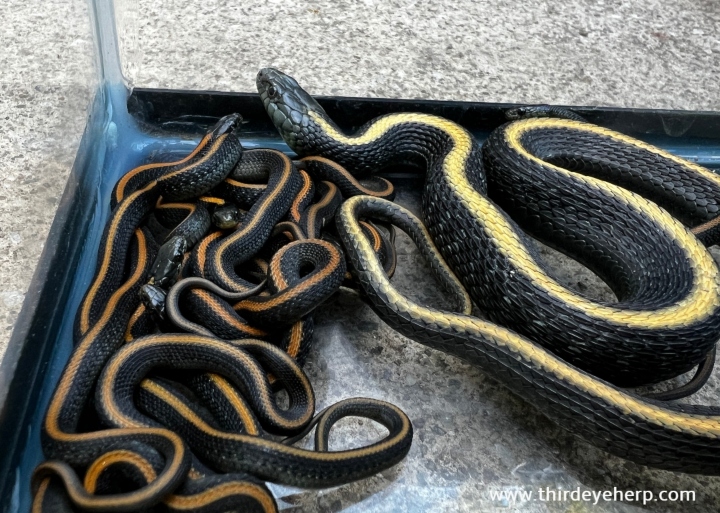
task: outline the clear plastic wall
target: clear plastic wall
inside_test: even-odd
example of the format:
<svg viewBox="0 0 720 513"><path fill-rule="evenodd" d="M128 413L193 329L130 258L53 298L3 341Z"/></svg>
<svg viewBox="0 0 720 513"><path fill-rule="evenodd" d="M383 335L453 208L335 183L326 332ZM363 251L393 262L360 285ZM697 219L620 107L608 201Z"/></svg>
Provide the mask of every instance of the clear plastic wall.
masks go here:
<svg viewBox="0 0 720 513"><path fill-rule="evenodd" d="M101 229L109 211L105 199L118 176L156 152L185 152L196 141L138 129L125 108L129 89L144 88L254 92L256 71L265 66L278 67L296 77L311 93L324 95L712 110L720 108L720 84L714 72L720 67L720 47L716 35L720 12L714 2L655 0L643 3L616 1L507 2L382 0L229 2L221 0L149 2L94 0L86 13L64 13L65 17L86 16L92 21L96 53L94 74L89 61L73 72L89 91L73 112L91 115L67 190L88 201L77 221L88 227L75 275L54 318L48 321L57 340L47 339L49 357L43 361L46 384L39 393L21 462L8 475L13 487L10 511L26 511L29 498L28 475L40 459L38 427L47 399L69 353L70 318L89 280ZM345 397L366 396L384 399L405 409L416 429L412 450L403 463L369 479L328 490L311 491L271 485L282 511L542 511L638 512L647 507L630 502L587 503L509 499L507 494L531 490L698 490L697 504L664 503L658 511L717 511L720 484L719 480L659 471L625 462L582 442L466 363L406 339L387 327L355 293L343 292L317 316L316 343L305 369L316 391L318 410ZM440 306L446 303L423 260L406 237L398 237L398 287L424 304ZM544 247L543 256L554 265L563 282L612 301L612 293L591 273ZM355 446L378 437L383 431L374 425L342 422L333 436L333 448ZM420 197L418 189L400 189L397 201L417 211ZM20 354L20 341L11 347L1 369L9 369ZM68 234L51 232L48 246L59 247ZM35 278L42 284L52 269L41 268ZM710 398L719 391L715 380L704 392Z"/></svg>

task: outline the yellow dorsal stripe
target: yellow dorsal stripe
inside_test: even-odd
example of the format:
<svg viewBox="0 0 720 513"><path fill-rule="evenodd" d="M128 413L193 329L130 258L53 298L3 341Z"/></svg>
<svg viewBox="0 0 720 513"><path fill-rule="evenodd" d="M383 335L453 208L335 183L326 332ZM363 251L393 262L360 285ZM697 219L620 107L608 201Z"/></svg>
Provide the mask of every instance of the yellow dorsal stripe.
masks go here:
<svg viewBox="0 0 720 513"><path fill-rule="evenodd" d="M520 364L546 372L593 396L601 399L627 415L632 415L675 431L720 438L720 418L677 412L651 404L618 389L578 370L553 354L513 331L475 317L442 311L416 304L400 293L387 278L377 256L352 213L360 201L384 201L358 196L349 199L344 203L339 214L345 228L351 237L362 261L362 267L373 279L374 286L387 303L396 311L407 314L431 327L436 326L441 329L454 330L461 337L471 336L506 348L524 362Z"/></svg>
<svg viewBox="0 0 720 513"><path fill-rule="evenodd" d="M508 126L505 133L509 145L525 158L586 184L591 188L606 191L642 215L649 218L671 237L684 252L693 271L693 285L690 293L675 304L665 308L654 310L626 311L597 305L580 296L571 293L572 297L566 300L558 289L568 292L565 288L555 282L542 284L562 299L582 308L585 313L592 314L597 310L598 316L633 327L645 327L649 329L678 327L694 323L713 313L720 304L718 293L720 282L717 267L708 251L688 229L666 211L654 203L628 190L595 178L579 174L547 163L528 152L521 144L521 139L524 134L533 129L556 127L562 127L593 132L597 134L621 140L625 144L632 145L645 150L649 146L636 140L599 127L567 120L537 118L518 122ZM663 156L670 155L658 149L656 153ZM611 309L611 316L602 311ZM675 156L674 161L685 162ZM533 273L542 272L538 267Z"/></svg>
<svg viewBox="0 0 720 513"><path fill-rule="evenodd" d="M689 325L706 318L720 306L720 278L717 267L708 252L686 228L660 207L629 191L596 179L585 180L588 185L597 189L602 189L628 203L631 207L652 219L674 239L686 255L693 271L694 280L691 292L674 305L654 310L628 310L599 304L571 291L546 274L526 248L512 224L492 201L477 191L467 179L465 166L473 143L472 135L455 123L436 116L414 113L383 116L361 134L352 137L342 134L323 118L313 113L312 118L330 137L343 144L355 146L369 144L383 136L390 129L404 123L424 124L447 134L453 140L453 146L442 163L444 176L457 201L461 203L486 233L486 240L492 240L499 252L509 259L516 269L536 286L558 299L594 318L638 329L671 329ZM558 122L558 120L532 119L512 124L506 133L510 144L530 158L548 165L531 155L516 142L524 131L548 121ZM580 179L589 178L558 168L554 168ZM575 123L583 128L588 125Z"/></svg>

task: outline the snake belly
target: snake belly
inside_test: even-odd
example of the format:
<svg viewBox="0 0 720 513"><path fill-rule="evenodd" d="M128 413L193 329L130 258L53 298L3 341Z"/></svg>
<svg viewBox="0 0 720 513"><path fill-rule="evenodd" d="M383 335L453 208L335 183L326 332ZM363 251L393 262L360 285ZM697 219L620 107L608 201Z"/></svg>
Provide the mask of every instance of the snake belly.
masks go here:
<svg viewBox="0 0 720 513"><path fill-rule="evenodd" d="M568 428L605 450L644 464L689 472L718 473L720 460L718 423L715 408L664 407L616 388L661 381L691 369L712 349L720 332L720 274L710 254L689 228L716 217L715 198L720 197L720 182L711 172L626 136L571 120L533 119L505 125L490 140L516 154L521 168L536 165L520 185L510 185L520 171L513 170L482 150L472 136L459 125L439 117L415 113L390 114L370 122L352 135L346 135L329 119L321 107L291 78L271 68L260 71L257 82L263 103L285 141L301 156L316 155L333 160L360 177L397 162L415 163L427 169L422 211L430 234L440 253L490 320L505 326L419 307L382 284L382 272L365 257L361 235L349 221L351 207L366 200L352 199L343 206L338 229L365 291L384 320L409 337L474 362ZM618 295L618 303L601 303L559 284L523 229L563 250L600 274ZM602 143L590 159L568 149L585 136L590 147ZM488 197L487 167L490 171L490 191L513 217ZM561 147L574 154L563 161ZM625 188L608 183L605 179L619 181ZM575 227L562 222L575 217ZM551 129L564 130L564 139ZM640 173L629 171L640 163ZM678 444L668 451L664 443ZM545 147L536 142L545 136Z"/></svg>

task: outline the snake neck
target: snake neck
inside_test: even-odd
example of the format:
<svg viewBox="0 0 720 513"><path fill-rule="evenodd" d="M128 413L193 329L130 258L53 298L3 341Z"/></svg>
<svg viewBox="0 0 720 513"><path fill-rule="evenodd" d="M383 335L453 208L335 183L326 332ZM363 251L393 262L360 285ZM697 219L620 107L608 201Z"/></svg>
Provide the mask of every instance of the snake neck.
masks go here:
<svg viewBox="0 0 720 513"><path fill-rule="evenodd" d="M386 115L369 122L352 135L347 135L324 115L309 111L308 121L293 139L285 141L298 153L303 156L313 155L325 157L347 168L355 177L362 178L391 166L410 166L428 171L428 178L442 172L444 167L451 166L469 170L475 175L474 181L485 191L485 181L480 158L479 145L468 131L452 122L436 116L416 113L402 113Z"/></svg>

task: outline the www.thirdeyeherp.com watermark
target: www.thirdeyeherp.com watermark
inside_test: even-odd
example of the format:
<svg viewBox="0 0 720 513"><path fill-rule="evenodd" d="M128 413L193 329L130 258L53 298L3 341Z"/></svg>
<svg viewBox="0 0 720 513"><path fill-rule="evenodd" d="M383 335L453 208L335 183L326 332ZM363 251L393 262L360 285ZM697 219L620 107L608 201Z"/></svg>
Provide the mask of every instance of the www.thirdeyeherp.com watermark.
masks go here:
<svg viewBox="0 0 720 513"><path fill-rule="evenodd" d="M601 502L619 501L629 503L635 502L645 505L652 502L685 502L690 503L695 502L696 494L694 490L664 490L657 492L646 490L622 490L615 487L611 490L584 490L579 487L572 489L562 489L546 487L540 487L536 489L525 489L519 488L499 490L488 490L490 500L500 505L512 506L516 504L536 501L541 502L584 502L596 505Z"/></svg>

